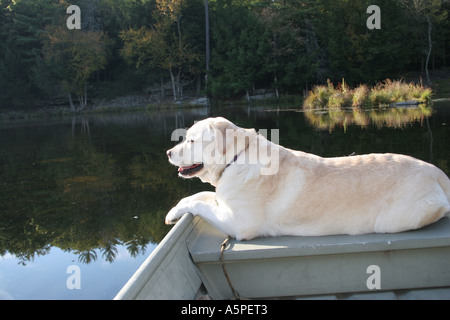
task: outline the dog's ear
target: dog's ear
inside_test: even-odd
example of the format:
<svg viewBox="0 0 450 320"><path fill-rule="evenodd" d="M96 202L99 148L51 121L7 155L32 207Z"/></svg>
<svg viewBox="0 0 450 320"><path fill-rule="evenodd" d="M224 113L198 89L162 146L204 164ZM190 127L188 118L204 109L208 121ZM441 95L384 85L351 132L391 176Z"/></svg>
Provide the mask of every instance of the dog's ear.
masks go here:
<svg viewBox="0 0 450 320"><path fill-rule="evenodd" d="M211 123L211 127L215 133L216 147L219 153L225 156L225 161L227 164L231 162L234 157L242 152L248 148L250 141L256 134L254 129L244 129L237 126L224 118L217 118Z"/></svg>
<svg viewBox="0 0 450 320"><path fill-rule="evenodd" d="M227 141L227 130L234 130L238 129L238 127L228 120L224 118L220 117L217 118L213 119L214 120L210 122L210 127L213 131L214 129L214 134L216 142L216 146L218 150L224 154L225 154L228 147L229 147L228 144L230 144L234 141Z"/></svg>

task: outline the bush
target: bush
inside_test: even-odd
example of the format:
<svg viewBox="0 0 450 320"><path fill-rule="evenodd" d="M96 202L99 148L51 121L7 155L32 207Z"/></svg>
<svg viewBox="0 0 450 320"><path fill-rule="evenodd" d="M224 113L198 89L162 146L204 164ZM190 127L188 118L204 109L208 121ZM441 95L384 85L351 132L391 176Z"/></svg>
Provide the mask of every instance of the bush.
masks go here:
<svg viewBox="0 0 450 320"><path fill-rule="evenodd" d="M369 106L371 102L370 101L369 97L370 93L370 90L367 85L360 85L360 86L355 89L354 88L352 100L353 102L352 106L355 107L362 106L360 107L365 107Z"/></svg>
<svg viewBox="0 0 450 320"><path fill-rule="evenodd" d="M304 109L321 109L325 108L336 109L352 107L357 108L366 108L374 106L389 105L392 103L407 101L415 101L419 103L428 103L431 99L432 92L430 88L425 88L421 85L410 83L408 84L402 81L393 81L389 79L379 83L370 90L366 85L361 85L354 89L350 89L346 86L344 81L335 88L328 80L328 86L316 86L308 94L304 101L303 106Z"/></svg>

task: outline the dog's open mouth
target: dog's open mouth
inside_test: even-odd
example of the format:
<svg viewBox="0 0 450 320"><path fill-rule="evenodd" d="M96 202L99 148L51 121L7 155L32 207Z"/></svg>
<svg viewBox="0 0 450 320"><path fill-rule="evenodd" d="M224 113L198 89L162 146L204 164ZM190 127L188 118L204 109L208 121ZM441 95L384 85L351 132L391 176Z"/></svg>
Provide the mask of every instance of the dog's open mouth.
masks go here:
<svg viewBox="0 0 450 320"><path fill-rule="evenodd" d="M195 164L190 166L182 167L182 166L178 168L179 175L180 174L185 176L189 176L192 175L200 170L204 167L203 163L198 163L200 164Z"/></svg>

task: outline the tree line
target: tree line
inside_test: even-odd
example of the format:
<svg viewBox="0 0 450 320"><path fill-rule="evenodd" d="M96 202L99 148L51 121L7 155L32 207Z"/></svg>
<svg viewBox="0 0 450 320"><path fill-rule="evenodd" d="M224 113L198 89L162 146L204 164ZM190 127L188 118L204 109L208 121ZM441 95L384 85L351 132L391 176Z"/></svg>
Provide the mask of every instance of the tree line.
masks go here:
<svg viewBox="0 0 450 320"><path fill-rule="evenodd" d="M12 108L36 105L37 101L47 103L58 96L73 109L85 109L91 97L109 98L132 93L156 90L161 98L170 97L179 101L188 90L198 94L207 94L214 98L227 98L251 93L258 89L269 89L277 95L302 93L313 85L326 83L327 79L337 82L344 78L349 85L372 84L387 78L394 78L409 72L426 72L433 68L446 68L450 60L450 23L448 17L450 0L271 0L22 0L0 0L0 107ZM369 29L366 24L368 17L367 8L374 3L381 8L381 29ZM70 15L66 11L69 5L78 5L81 11L81 29L68 29L66 22Z"/></svg>

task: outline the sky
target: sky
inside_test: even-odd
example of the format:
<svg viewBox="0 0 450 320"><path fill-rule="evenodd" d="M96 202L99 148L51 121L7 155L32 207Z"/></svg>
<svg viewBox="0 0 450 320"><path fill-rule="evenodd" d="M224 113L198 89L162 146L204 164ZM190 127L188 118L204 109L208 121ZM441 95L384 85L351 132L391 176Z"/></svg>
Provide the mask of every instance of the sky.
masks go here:
<svg viewBox="0 0 450 320"><path fill-rule="evenodd" d="M78 261L78 256L72 252L64 252L54 246L49 254L37 257L25 266L18 264L19 260L10 254L0 257L0 300L22 299L56 299L60 300L87 299L113 299L122 287L150 254L157 245L149 244L145 253L132 258L125 246L118 246L118 252L113 263L109 263L103 259L101 253L97 252L97 261L85 264ZM79 276L80 289L69 289L67 283ZM79 266L74 268L70 266Z"/></svg>

